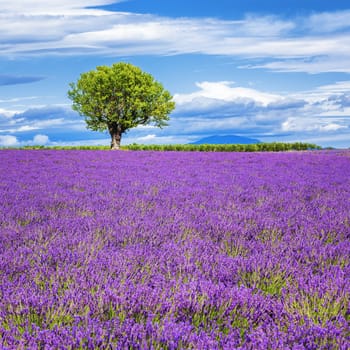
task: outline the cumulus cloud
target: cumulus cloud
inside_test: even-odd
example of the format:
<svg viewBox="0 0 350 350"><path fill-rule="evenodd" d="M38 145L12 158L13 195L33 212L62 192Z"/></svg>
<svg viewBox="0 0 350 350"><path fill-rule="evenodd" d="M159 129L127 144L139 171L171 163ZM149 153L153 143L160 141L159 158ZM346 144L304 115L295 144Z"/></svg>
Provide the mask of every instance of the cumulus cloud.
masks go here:
<svg viewBox="0 0 350 350"><path fill-rule="evenodd" d="M166 135L168 136L160 135L150 134L143 136L137 136L137 133L133 133L130 135L125 135L122 140L122 143L126 145L134 143L139 144L185 144L191 142L191 141L196 139L196 136L182 135ZM111 140L106 140L108 145L109 141Z"/></svg>
<svg viewBox="0 0 350 350"><path fill-rule="evenodd" d="M28 110L10 115L6 117L0 115L0 135L8 135L16 137L18 141L18 145L39 145L60 143L84 140L89 140L105 138L109 136L107 133L100 133L87 130L85 122L83 118L66 106L45 106L38 108L29 108Z"/></svg>
<svg viewBox="0 0 350 350"><path fill-rule="evenodd" d="M348 22L350 10L327 13L315 13L308 16L287 19L276 16L247 16L239 20L223 20L212 18L172 18L143 14L129 13L99 9L95 7L118 2L105 0L73 1L14 0L8 1L0 0L2 37L0 44L0 55L7 57L34 55L77 55L85 54L123 56L128 55L161 55L198 53L208 55L223 55L241 59L259 59L260 64L252 64L244 68L262 68L277 71L300 71L313 73L334 71L339 72L350 72L350 28Z"/></svg>
<svg viewBox="0 0 350 350"><path fill-rule="evenodd" d="M156 139L156 135L154 134L149 134L145 136L143 136L138 138L139 141L144 142L154 141Z"/></svg>
<svg viewBox="0 0 350 350"><path fill-rule="evenodd" d="M330 132L337 131L341 129L346 129L349 127L346 125L342 125L339 123L333 122L335 121L331 119L319 118L309 118L306 117L302 118L289 118L282 123L281 127L282 131L305 132L311 132L315 131L320 132Z"/></svg>
<svg viewBox="0 0 350 350"><path fill-rule="evenodd" d="M16 137L12 135L0 135L0 146L7 147L16 146L18 143L17 137Z"/></svg>
<svg viewBox="0 0 350 350"><path fill-rule="evenodd" d="M49 143L49 137L46 135L40 134L38 134L34 136L33 140L33 144L38 145L44 145L48 143Z"/></svg>
<svg viewBox="0 0 350 350"><path fill-rule="evenodd" d="M321 86L313 90L292 94L278 94L237 86L231 82L205 82L196 84L197 90L187 94L177 94L174 98L178 106L171 123L171 127L174 134L195 134L208 135L216 133L248 134L266 141L271 141L270 136L278 136L279 140L286 140L294 134L294 140L307 140L318 135L328 135L332 140L335 133L341 136L345 134L350 135L350 110L348 106L349 96L347 89L349 82L344 81L329 85Z"/></svg>
<svg viewBox="0 0 350 350"><path fill-rule="evenodd" d="M7 115L6 117L0 118L0 132L7 133L23 133L33 131L46 130L68 130L72 129L77 130L81 130L85 128L84 120L69 108L60 106L45 106L38 108L30 108L22 112Z"/></svg>
<svg viewBox="0 0 350 350"><path fill-rule="evenodd" d="M19 112L17 111L8 109L0 108L0 121L1 123L1 119L6 119L12 117L15 113Z"/></svg>
<svg viewBox="0 0 350 350"><path fill-rule="evenodd" d="M333 84L325 85L312 90L293 94L275 93L241 86L229 81L198 82L194 87L193 91L186 94L180 93L173 95L178 106L171 116L169 126L163 129L159 129L151 126L141 126L131 130L123 138L123 143L187 143L203 137L218 134L226 135L230 134L245 135L265 141L277 140L282 141L307 141L318 138L324 140L346 139L350 140L350 112L348 88L350 81L340 81ZM98 133L86 130L85 120L67 106L44 106L40 108L30 108L25 111L8 116L0 116L0 127L1 143L7 145L26 144L49 144L69 142L88 143L108 144L108 133Z"/></svg>
<svg viewBox="0 0 350 350"><path fill-rule="evenodd" d="M320 86L317 90L319 91L331 93L349 93L350 91L350 81L341 81L331 84Z"/></svg>
<svg viewBox="0 0 350 350"><path fill-rule="evenodd" d="M198 90L194 92L186 94L175 94L174 99L177 105L176 115L194 116L222 118L229 117L256 116L261 112L293 110L303 107L306 102L302 99L261 91L254 89L245 87L235 86L233 82L222 81L220 82L204 82L196 83Z"/></svg>
<svg viewBox="0 0 350 350"><path fill-rule="evenodd" d="M199 98L203 98L228 102L248 103L253 102L265 106L273 102L276 102L283 99L281 96L274 94L266 93L249 88L237 87L233 87L233 82L224 81L218 82L204 82L195 83L199 89L199 91L189 94L175 94L174 97L175 102L181 105L191 102Z"/></svg>

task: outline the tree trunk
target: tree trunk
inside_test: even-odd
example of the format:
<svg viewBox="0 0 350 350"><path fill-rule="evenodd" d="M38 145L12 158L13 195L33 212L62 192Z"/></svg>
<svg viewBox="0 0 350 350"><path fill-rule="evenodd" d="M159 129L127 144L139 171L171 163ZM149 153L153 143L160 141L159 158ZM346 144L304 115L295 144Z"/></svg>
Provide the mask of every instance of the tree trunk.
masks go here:
<svg viewBox="0 0 350 350"><path fill-rule="evenodd" d="M122 131L121 127L117 124L110 124L112 125L108 125L108 129L111 136L111 150L119 150L120 148L120 144L122 135Z"/></svg>

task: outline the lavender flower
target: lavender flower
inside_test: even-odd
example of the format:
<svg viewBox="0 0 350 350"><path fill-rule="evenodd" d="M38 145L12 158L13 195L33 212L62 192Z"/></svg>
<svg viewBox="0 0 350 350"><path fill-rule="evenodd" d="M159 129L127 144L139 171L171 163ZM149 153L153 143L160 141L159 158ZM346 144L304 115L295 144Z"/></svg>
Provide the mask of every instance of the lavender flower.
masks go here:
<svg viewBox="0 0 350 350"><path fill-rule="evenodd" d="M50 151L28 151L2 150L0 158L0 348L88 349L348 349L350 345L349 331L350 263L350 155L348 151L336 152L236 153L156 152Z"/></svg>

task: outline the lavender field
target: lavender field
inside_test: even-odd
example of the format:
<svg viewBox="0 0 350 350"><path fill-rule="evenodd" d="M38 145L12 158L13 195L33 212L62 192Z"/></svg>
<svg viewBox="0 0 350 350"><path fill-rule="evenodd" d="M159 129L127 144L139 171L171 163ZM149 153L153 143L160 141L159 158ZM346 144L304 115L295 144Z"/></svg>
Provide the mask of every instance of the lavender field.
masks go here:
<svg viewBox="0 0 350 350"><path fill-rule="evenodd" d="M133 152L28 150L2 150L0 157L0 349L325 349L350 349L349 309L350 287L350 151L262 153Z"/></svg>

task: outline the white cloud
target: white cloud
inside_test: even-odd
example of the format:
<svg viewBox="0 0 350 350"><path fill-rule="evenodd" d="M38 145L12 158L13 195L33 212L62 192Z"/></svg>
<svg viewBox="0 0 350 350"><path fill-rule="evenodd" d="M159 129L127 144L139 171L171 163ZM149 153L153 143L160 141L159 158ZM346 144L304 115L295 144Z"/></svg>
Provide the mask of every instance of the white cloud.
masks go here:
<svg viewBox="0 0 350 350"><path fill-rule="evenodd" d="M19 112L18 110L8 109L6 109L0 108L0 117L3 116L7 118L10 118L15 114Z"/></svg>
<svg viewBox="0 0 350 350"><path fill-rule="evenodd" d="M333 84L324 85L319 87L318 90L325 92L332 93L330 94L339 93L350 93L350 81L338 81L340 82L336 82Z"/></svg>
<svg viewBox="0 0 350 350"><path fill-rule="evenodd" d="M1 98L0 103L4 104L2 103L9 103L22 102L22 101L38 99L40 97L38 96L29 96L25 97L19 97L7 99L2 99Z"/></svg>
<svg viewBox="0 0 350 350"><path fill-rule="evenodd" d="M171 122L171 133L205 134L222 133L243 133L254 134L256 138L263 137L268 134L273 135L291 135L298 136L300 140L306 140L310 137L339 134L339 137L350 130L350 99L347 94L349 83L345 81L330 85L321 86L313 90L290 94L274 94L264 91L236 86L231 82L208 82L196 83L197 91L186 94L176 94L174 98L177 103L177 109Z"/></svg>
<svg viewBox="0 0 350 350"><path fill-rule="evenodd" d="M104 10L91 7L119 2L110 0L69 1L19 0L8 1L0 0L0 26L2 30L0 45L0 55L7 57L34 55L76 55L84 54L121 56L128 55L161 55L199 53L209 55L224 55L242 59L260 59L263 63L247 65L251 68L260 67L275 71L300 71L314 73L334 71L339 72L350 72L350 28L348 22L350 11L329 12L291 19L287 19L274 16L248 16L240 20L221 20L213 18L171 18L142 14L137 14Z"/></svg>
<svg viewBox="0 0 350 350"><path fill-rule="evenodd" d="M0 0L0 7L3 14L27 14L28 16L33 15L69 15L83 12L97 14L106 12L90 8L93 7L111 4L120 2L123 0L52 0L48 1L44 0L16 0L10 1L4 0Z"/></svg>
<svg viewBox="0 0 350 350"><path fill-rule="evenodd" d="M0 133L13 134L32 134L33 131L37 130L39 134L49 131L53 132L65 130L78 131L85 131L86 129L85 123L83 118L66 106L56 105L52 105L50 106L43 106L39 108L28 108L27 110L5 116L0 114Z"/></svg>
<svg viewBox="0 0 350 350"><path fill-rule="evenodd" d="M44 145L48 143L49 143L49 137L46 135L40 134L38 134L34 136L33 140L33 144L38 145Z"/></svg>
<svg viewBox="0 0 350 350"><path fill-rule="evenodd" d="M44 121L36 120L28 120L24 118L14 118L7 123L9 127L2 131L4 132L15 133L30 132L28 131L50 129L61 126L70 124L74 124L70 120L62 118L56 119L49 119ZM71 125L72 128L77 125Z"/></svg>
<svg viewBox="0 0 350 350"><path fill-rule="evenodd" d="M261 17L257 16L247 16L244 20L238 21L239 25L236 30L235 33L236 36L254 37L271 37L275 36L282 35L291 31L296 28L296 23L290 20L282 20L275 16L265 16Z"/></svg>
<svg viewBox="0 0 350 350"><path fill-rule="evenodd" d="M190 142L196 139L196 136L182 135L167 135L169 136L154 135L154 137L148 138L147 139L147 134L145 137L141 137L129 135L126 135L126 136L122 138L122 144L124 145L133 144L131 143L144 144L185 144Z"/></svg>
<svg viewBox="0 0 350 350"><path fill-rule="evenodd" d="M305 132L332 132L337 131L341 129L346 129L349 127L346 125L342 125L338 123L335 123L332 119L309 117L298 118L292 117L283 122L281 126L282 131Z"/></svg>
<svg viewBox="0 0 350 350"><path fill-rule="evenodd" d="M343 125L341 125L334 123L331 122L331 123L324 125L321 126L321 131L337 131L337 130L349 128L347 126Z"/></svg>
<svg viewBox="0 0 350 350"><path fill-rule="evenodd" d="M8 147L15 146L18 144L18 141L16 137L12 135L0 135L0 146Z"/></svg>
<svg viewBox="0 0 350 350"><path fill-rule="evenodd" d="M13 132L25 132L34 130L39 129L36 126L32 125L23 125L19 127L17 127L19 128L11 131Z"/></svg>
<svg viewBox="0 0 350 350"><path fill-rule="evenodd" d="M210 118L200 117L202 118L192 118L192 121L185 126L185 130L189 133L204 132L224 132L227 130L239 130L241 131L245 129L252 129L256 126L247 118L243 117L222 118L218 117L214 119Z"/></svg>
<svg viewBox="0 0 350 350"><path fill-rule="evenodd" d="M306 72L312 74L316 74L328 72L350 73L350 54L342 52L344 48L350 47L350 40L347 39L342 42L339 42L340 48L335 49L333 46L325 47L322 54L317 55L315 51L310 50L309 54L299 55L298 59L285 57L285 59L281 59L276 55L272 55L267 63L259 64L242 65L240 68L247 68L252 69L261 68L277 72ZM305 43L300 43L303 45L309 45L306 41ZM293 52L291 48L291 52Z"/></svg>
<svg viewBox="0 0 350 350"><path fill-rule="evenodd" d="M188 94L174 94L174 100L179 106L194 102L197 103L200 98L203 104L206 98L209 102L214 100L228 102L234 102L243 104L252 102L264 106L274 102L281 101L284 97L277 95L259 91L250 88L238 87L233 87L233 82L224 81L218 82L209 82L208 81L195 83L200 90L196 92Z"/></svg>
<svg viewBox="0 0 350 350"><path fill-rule="evenodd" d="M324 12L326 13L315 13L311 15L305 25L314 31L320 33L325 33L330 32L347 29L350 29L350 24L349 20L350 16L350 10L346 10L340 11L330 13Z"/></svg>
<svg viewBox="0 0 350 350"><path fill-rule="evenodd" d="M312 90L291 94L270 92L241 86L229 81L204 81L196 84L194 91L186 94L176 94L174 98L177 103L177 108L171 117L169 127L161 130L150 125L137 127L123 136L122 144L133 143L187 143L205 136L216 134L230 134L247 135L267 142L267 135L276 140L291 140L308 141L312 138L326 140L346 140L345 135L350 135L350 95L347 88L350 87L350 81L341 81L316 88ZM0 134L4 135L1 140L4 143L23 145L26 137L26 144L53 144L59 140L75 139L86 140L94 135L99 139L99 133L87 132L83 118L79 116L67 106L47 106L40 108L32 108L9 117L0 116ZM90 144L84 141L77 141L77 144ZM92 141L101 144L102 140ZM103 137L109 137L106 132ZM345 145L345 141L340 141Z"/></svg>
<svg viewBox="0 0 350 350"><path fill-rule="evenodd" d="M148 135L141 137L138 138L139 141L143 142L147 142L152 141L156 139L156 135L154 134L148 134Z"/></svg>

